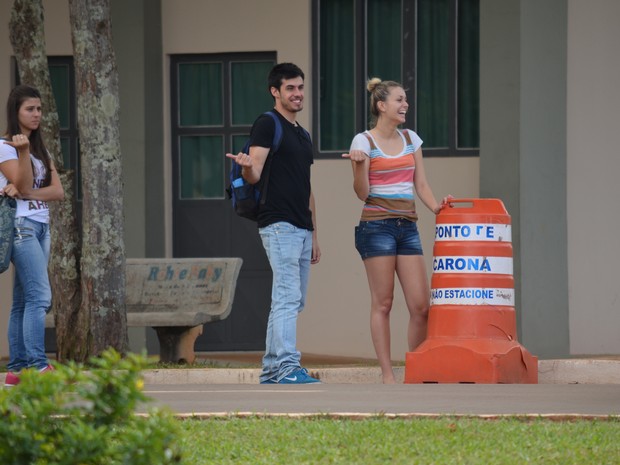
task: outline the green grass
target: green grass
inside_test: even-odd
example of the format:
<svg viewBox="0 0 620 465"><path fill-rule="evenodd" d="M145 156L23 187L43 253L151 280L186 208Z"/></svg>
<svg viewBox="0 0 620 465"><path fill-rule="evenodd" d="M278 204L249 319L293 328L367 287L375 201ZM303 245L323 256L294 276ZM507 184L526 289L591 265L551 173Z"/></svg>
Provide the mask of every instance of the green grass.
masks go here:
<svg viewBox="0 0 620 465"><path fill-rule="evenodd" d="M360 420L319 417L300 419L259 417L253 418L231 418L183 421L181 443L187 463L194 465L209 464L288 464L382 464L562 464L620 464L620 417L609 420L574 420L561 422L545 419L532 419L506 418L491 420L472 418L402 419L375 418Z"/></svg>

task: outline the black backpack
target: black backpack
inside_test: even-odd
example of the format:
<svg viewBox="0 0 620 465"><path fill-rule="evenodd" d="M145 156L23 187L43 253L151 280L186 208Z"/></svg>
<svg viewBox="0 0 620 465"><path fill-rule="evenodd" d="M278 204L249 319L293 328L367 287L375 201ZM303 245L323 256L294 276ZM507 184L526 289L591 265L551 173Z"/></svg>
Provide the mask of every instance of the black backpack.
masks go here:
<svg viewBox="0 0 620 465"><path fill-rule="evenodd" d="M242 167L235 162L231 160L231 167L229 176L230 184L227 190L229 196L232 200L233 208L238 215L257 222L259 206L264 204L266 200L266 191L268 184L270 165L270 160L266 160L260 180L255 184L248 183L242 176ZM272 111L268 111L263 114L268 115L274 120L275 126L274 138L269 153L272 156L278 149L283 136L283 130L282 125L277 115ZM249 139L242 149L243 153L249 154Z"/></svg>

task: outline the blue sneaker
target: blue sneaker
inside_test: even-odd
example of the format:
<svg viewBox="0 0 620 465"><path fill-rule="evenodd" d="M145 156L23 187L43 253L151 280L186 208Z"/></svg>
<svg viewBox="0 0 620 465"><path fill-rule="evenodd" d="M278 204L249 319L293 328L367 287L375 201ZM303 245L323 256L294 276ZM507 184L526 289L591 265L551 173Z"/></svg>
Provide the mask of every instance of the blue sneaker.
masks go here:
<svg viewBox="0 0 620 465"><path fill-rule="evenodd" d="M310 376L305 368L301 368L293 372L283 378L279 382L279 384L301 384L322 383L319 379L314 378Z"/></svg>
<svg viewBox="0 0 620 465"><path fill-rule="evenodd" d="M268 379L266 380L262 381L261 379L260 384L278 384L276 380L272 379Z"/></svg>

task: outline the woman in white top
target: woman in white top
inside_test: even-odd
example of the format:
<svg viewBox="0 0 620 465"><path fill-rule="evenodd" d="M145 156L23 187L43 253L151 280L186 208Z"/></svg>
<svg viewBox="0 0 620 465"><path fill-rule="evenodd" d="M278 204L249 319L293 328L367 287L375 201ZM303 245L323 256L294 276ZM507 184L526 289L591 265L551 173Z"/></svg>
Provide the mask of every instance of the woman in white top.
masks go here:
<svg viewBox="0 0 620 465"><path fill-rule="evenodd" d="M409 351L413 351L426 338L427 318L430 303L429 288L418 229L415 196L430 210L436 214L449 203L451 196L445 197L441 203L437 202L425 175L421 145L422 141L415 132L407 129L399 130L399 125L403 124L409 107L405 91L399 83L373 78L367 82L370 95L371 129L355 136L348 154L342 155L352 161L355 193L364 203L360 222L355 231L355 245L364 263L371 293L371 305L370 322L372 339L382 372L383 382L387 384L395 382L391 361L390 332L390 319L396 274L402 287L410 317L407 331Z"/></svg>
<svg viewBox="0 0 620 465"><path fill-rule="evenodd" d="M45 316L51 305L51 291L47 269L50 250L49 215L48 202L64 199L64 192L52 160L45 146L40 133L41 113L41 95L35 88L21 84L12 90L7 101L7 129L0 144L0 194L14 197L17 201L13 248L11 260L15 268L12 305L9 322L8 333L10 357L5 385L12 386L19 383L19 374L22 369L33 368L43 372L53 369L46 356L44 340Z"/></svg>

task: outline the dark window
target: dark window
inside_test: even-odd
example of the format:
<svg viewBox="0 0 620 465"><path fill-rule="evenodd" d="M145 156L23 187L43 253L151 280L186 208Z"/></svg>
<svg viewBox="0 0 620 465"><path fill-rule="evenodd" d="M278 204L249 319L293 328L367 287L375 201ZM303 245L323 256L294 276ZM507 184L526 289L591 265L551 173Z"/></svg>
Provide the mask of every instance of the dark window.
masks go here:
<svg viewBox="0 0 620 465"><path fill-rule="evenodd" d="M314 97L314 137L319 156L333 156L347 150L353 136L368 127L368 93L365 86L368 78L373 77L401 82L407 91L411 107L406 126L417 131L424 141L425 155L478 155L479 135L479 0L313 0L313 52L315 92Z"/></svg>
<svg viewBox="0 0 620 465"><path fill-rule="evenodd" d="M82 197L81 178L79 156L79 136L77 124L77 117L73 57L48 57L51 84L56 103L60 126L60 138L64 169L69 170L74 170L76 174L74 178L74 190L77 200L81 201Z"/></svg>
<svg viewBox="0 0 620 465"><path fill-rule="evenodd" d="M237 54L179 55L172 57L172 113L173 158L175 156L177 170L173 184L175 188L175 197L184 200L224 199L227 177L225 152L237 152L241 149L257 116L273 107L273 100L267 89L267 75L275 63L275 53L260 54Z"/></svg>

